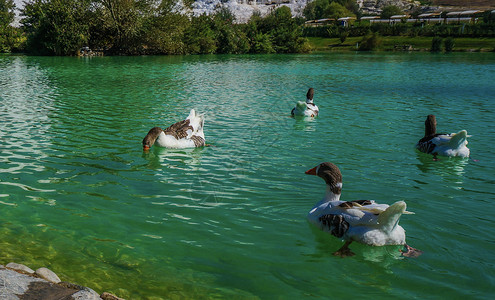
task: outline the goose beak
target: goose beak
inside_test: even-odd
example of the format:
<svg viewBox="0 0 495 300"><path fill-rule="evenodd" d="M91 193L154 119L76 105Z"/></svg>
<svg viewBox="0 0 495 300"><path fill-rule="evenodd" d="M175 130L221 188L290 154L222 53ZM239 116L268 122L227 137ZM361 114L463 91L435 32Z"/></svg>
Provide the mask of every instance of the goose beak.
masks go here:
<svg viewBox="0 0 495 300"><path fill-rule="evenodd" d="M317 175L316 172L317 167L315 167L311 169L306 171L305 174L312 175Z"/></svg>
<svg viewBox="0 0 495 300"><path fill-rule="evenodd" d="M143 151L149 151L150 147L147 145L143 145Z"/></svg>

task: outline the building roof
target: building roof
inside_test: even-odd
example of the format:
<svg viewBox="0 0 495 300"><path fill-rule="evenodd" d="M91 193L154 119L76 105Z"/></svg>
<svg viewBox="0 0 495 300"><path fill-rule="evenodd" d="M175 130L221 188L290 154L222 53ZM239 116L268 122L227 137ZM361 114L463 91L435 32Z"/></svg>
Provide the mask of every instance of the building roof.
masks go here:
<svg viewBox="0 0 495 300"><path fill-rule="evenodd" d="M436 17L441 15L441 13L426 13L418 15L419 18L432 17Z"/></svg>
<svg viewBox="0 0 495 300"><path fill-rule="evenodd" d="M449 16L462 16L471 15L482 12L481 10L466 10L468 11L464 11L450 12L445 15Z"/></svg>
<svg viewBox="0 0 495 300"><path fill-rule="evenodd" d="M355 17L343 17L336 20L340 21L348 20L357 19Z"/></svg>

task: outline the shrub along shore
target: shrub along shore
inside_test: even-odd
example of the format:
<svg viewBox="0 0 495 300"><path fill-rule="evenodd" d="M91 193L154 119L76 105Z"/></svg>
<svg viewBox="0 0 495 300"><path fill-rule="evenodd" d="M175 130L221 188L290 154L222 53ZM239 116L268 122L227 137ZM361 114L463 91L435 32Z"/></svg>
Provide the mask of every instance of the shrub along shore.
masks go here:
<svg viewBox="0 0 495 300"><path fill-rule="evenodd" d="M439 44L439 48L434 46L434 37L419 37L397 36L379 36L376 48L367 50L396 51L419 51L448 52L452 51L457 52L495 52L495 37L489 38L473 38L469 37L451 38L436 38L436 43ZM340 38L332 38L312 37L308 38L310 44L313 50L318 52L335 51L354 51L358 50L365 36L359 36L357 37L347 37L343 43Z"/></svg>

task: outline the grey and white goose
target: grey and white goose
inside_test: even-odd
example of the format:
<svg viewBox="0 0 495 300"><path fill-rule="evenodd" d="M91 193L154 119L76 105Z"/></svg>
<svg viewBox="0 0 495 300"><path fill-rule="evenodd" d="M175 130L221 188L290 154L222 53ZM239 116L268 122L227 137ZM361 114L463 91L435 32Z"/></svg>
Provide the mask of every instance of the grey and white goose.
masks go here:
<svg viewBox="0 0 495 300"><path fill-rule="evenodd" d="M309 89L306 96L306 102L302 101L297 101L296 106L292 109L291 114L293 116L300 116L315 117L317 116L319 112L319 108L315 105L313 100L314 96L314 90L313 88L309 88Z"/></svg>
<svg viewBox="0 0 495 300"><path fill-rule="evenodd" d="M468 144L467 139L468 135L466 130L462 130L456 133L446 134L440 133L436 133L436 128L437 124L435 115L428 115L425 121L425 136L418 141L416 148L420 151L428 154L432 154L436 159L436 155L447 156L469 157L470 151L466 145Z"/></svg>
<svg viewBox="0 0 495 300"><path fill-rule="evenodd" d="M172 148L192 148L205 146L205 138L203 130L204 124L204 115L197 114L195 110L191 109L189 116L184 120L175 123L164 130L159 127L152 128L145 137L142 142L144 151L148 151L154 144L161 147Z"/></svg>
<svg viewBox="0 0 495 300"><path fill-rule="evenodd" d="M345 244L333 254L342 257L355 255L348 247L353 241L372 246L397 245L405 245L406 251L402 252L404 256L413 257L419 256L422 252L407 245L405 239L405 231L398 223L402 214L407 214L405 201L398 201L391 205L377 203L373 200L340 201L342 186L342 175L339 169L335 164L328 162L324 162L304 173L318 176L325 180L327 187L325 197L314 206L307 215L308 221L322 230L344 240Z"/></svg>

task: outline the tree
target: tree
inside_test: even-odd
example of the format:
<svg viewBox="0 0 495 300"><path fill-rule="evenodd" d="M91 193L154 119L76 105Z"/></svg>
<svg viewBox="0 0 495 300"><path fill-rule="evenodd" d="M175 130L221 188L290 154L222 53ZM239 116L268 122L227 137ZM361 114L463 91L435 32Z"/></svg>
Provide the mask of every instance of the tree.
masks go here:
<svg viewBox="0 0 495 300"><path fill-rule="evenodd" d="M380 47L381 43L381 39L379 35L376 33L370 33L363 37L363 38L359 44L359 46L358 50L361 51L369 51L376 50Z"/></svg>
<svg viewBox="0 0 495 300"><path fill-rule="evenodd" d="M447 37L444 41L444 45L446 53L447 52L452 52L455 45L454 39L452 37Z"/></svg>
<svg viewBox="0 0 495 300"><path fill-rule="evenodd" d="M157 8L154 14L147 18L144 24L144 29L145 35L143 41L148 54L186 54L186 46L184 43L184 36L186 29L192 24L186 15L180 13L176 6L176 2L171 0L163 0Z"/></svg>
<svg viewBox="0 0 495 300"><path fill-rule="evenodd" d="M24 17L21 21L27 34L27 48L29 52L44 55L75 55L80 48L87 43L89 35L88 26L86 17L91 0L33 0L26 3L22 13Z"/></svg>
<svg viewBox="0 0 495 300"><path fill-rule="evenodd" d="M186 53L193 54L210 54L215 53L217 49L215 33L212 28L213 21L210 16L204 14L200 16L192 18L191 25L185 30L184 37L184 41L186 49Z"/></svg>
<svg viewBox="0 0 495 300"><path fill-rule="evenodd" d="M354 16L355 15L346 8L340 4L336 2L331 2L330 4L325 7L323 11L325 18L338 19L338 18Z"/></svg>
<svg viewBox="0 0 495 300"><path fill-rule="evenodd" d="M13 0L0 0L0 52L11 52L13 48L19 47L17 41L19 38L19 34L17 29L11 26L11 24L14 20L15 16L15 5Z"/></svg>
<svg viewBox="0 0 495 300"><path fill-rule="evenodd" d="M433 37L432 41L431 52L441 52L442 50L442 43L443 39L441 37L435 36L437 37Z"/></svg>
<svg viewBox="0 0 495 300"><path fill-rule="evenodd" d="M380 18L385 19L389 19L391 16L396 15L403 15L404 13L400 8L394 5L390 5L384 7L380 16Z"/></svg>
<svg viewBox="0 0 495 300"><path fill-rule="evenodd" d="M15 3L11 0L0 0L0 30L1 30L9 26L14 21L15 15L15 7L16 9Z"/></svg>
<svg viewBox="0 0 495 300"><path fill-rule="evenodd" d="M307 20L310 20L326 18L337 18L349 16L354 16L359 10L355 0L316 0L307 4L303 11L303 14Z"/></svg>
<svg viewBox="0 0 495 300"><path fill-rule="evenodd" d="M260 22L261 26L259 28L262 33L268 33L271 38L273 49L278 53L293 53L305 51L308 49L307 40L302 37L302 27L297 22L297 20L292 18L292 14L290 8L283 6L273 11Z"/></svg>
<svg viewBox="0 0 495 300"><path fill-rule="evenodd" d="M142 50L144 34L144 25L148 19L152 16L155 11L153 1L149 0L95 0L96 7L100 11L99 15L102 19L102 22L107 34L112 37L112 44L109 52L125 54L140 54Z"/></svg>
<svg viewBox="0 0 495 300"><path fill-rule="evenodd" d="M244 25L240 24L240 30L246 33L246 36L250 44L249 51L251 53L259 54L260 53L274 53L275 51L273 48L270 36L267 32L262 33L259 27L260 27L263 20L259 13L254 13L250 18L247 24Z"/></svg>

